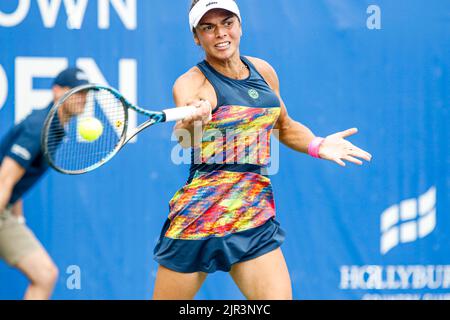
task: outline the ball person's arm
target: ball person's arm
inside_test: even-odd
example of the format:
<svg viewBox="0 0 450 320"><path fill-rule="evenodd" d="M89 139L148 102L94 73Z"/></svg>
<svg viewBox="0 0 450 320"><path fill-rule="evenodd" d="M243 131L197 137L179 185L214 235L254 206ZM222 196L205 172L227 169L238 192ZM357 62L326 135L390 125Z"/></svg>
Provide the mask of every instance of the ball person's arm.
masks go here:
<svg viewBox="0 0 450 320"><path fill-rule="evenodd" d="M18 199L14 204L12 208L12 214L16 216L22 216L24 215L23 210L23 201L22 199Z"/></svg>
<svg viewBox="0 0 450 320"><path fill-rule="evenodd" d="M5 157L0 167L0 213L4 210L8 204L12 194L14 187L17 183L23 176L25 173L25 169L21 166L14 160L9 157Z"/></svg>
<svg viewBox="0 0 450 320"><path fill-rule="evenodd" d="M278 137L280 141L291 149L304 153L308 153L308 146L313 140L316 137L309 128L289 117L286 107L281 97L279 81L278 77L274 69L266 61L256 58L251 59L258 67L258 69L279 98L281 103L281 114L274 128L278 130ZM357 133L358 129L355 128L336 133L326 137L320 148L319 154L322 159L333 161L342 166L346 166L344 160L360 165L362 165L362 161L356 158L360 158L370 162L372 157L369 153L355 146L344 138L346 138Z"/></svg>

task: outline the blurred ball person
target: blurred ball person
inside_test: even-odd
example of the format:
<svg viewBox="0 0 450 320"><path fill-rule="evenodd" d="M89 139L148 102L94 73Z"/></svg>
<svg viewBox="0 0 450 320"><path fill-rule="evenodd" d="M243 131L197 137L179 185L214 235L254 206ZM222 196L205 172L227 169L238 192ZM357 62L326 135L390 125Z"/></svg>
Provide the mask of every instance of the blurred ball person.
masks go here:
<svg viewBox="0 0 450 320"><path fill-rule="evenodd" d="M9 265L21 271L30 282L23 299L49 299L51 295L58 276L58 269L45 249L32 232L26 225L23 212L22 197L29 189L33 187L44 174L49 167L44 158L41 149L41 132L46 118L52 106L56 102L67 92L74 87L88 83L85 73L77 68L70 68L61 72L55 79L52 86L53 100L46 109L35 110L19 124L12 128L0 142L0 259L4 260ZM82 111L63 108L57 118L63 125L73 115ZM79 105L85 105L81 99Z"/></svg>

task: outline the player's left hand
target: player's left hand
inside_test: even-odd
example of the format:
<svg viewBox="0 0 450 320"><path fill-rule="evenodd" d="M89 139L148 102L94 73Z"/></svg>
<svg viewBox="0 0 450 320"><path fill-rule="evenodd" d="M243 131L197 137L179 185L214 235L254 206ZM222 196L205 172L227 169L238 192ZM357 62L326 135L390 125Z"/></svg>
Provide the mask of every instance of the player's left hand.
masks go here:
<svg viewBox="0 0 450 320"><path fill-rule="evenodd" d="M347 165L344 161L348 161L361 166L363 162L357 158L359 158L370 162L373 156L369 153L355 146L351 143L344 139L356 134L358 131L358 129L354 128L340 132L330 135L326 137L321 146L319 150L319 156L323 159L333 161L344 167Z"/></svg>

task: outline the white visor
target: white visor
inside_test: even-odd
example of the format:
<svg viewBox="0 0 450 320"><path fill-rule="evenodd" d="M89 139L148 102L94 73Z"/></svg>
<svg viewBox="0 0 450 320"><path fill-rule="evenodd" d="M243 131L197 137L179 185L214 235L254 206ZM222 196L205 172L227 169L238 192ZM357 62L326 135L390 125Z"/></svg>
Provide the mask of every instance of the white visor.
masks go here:
<svg viewBox="0 0 450 320"><path fill-rule="evenodd" d="M223 9L231 12L235 14L239 19L241 21L240 11L237 4L234 0L200 0L192 9L189 14L189 22L191 31L193 31L198 25L203 16L208 12L213 9Z"/></svg>

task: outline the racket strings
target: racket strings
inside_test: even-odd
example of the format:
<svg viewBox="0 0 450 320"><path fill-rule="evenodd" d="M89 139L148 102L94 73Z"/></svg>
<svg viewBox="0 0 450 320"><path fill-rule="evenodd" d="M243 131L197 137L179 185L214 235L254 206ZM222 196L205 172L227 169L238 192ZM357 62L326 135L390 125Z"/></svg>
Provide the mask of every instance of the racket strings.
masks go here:
<svg viewBox="0 0 450 320"><path fill-rule="evenodd" d="M48 157L53 166L66 173L79 173L101 164L114 154L120 147L126 128L126 110L121 100L107 90L91 88L71 95L64 100L54 112L50 118L47 128L46 149Z"/></svg>

